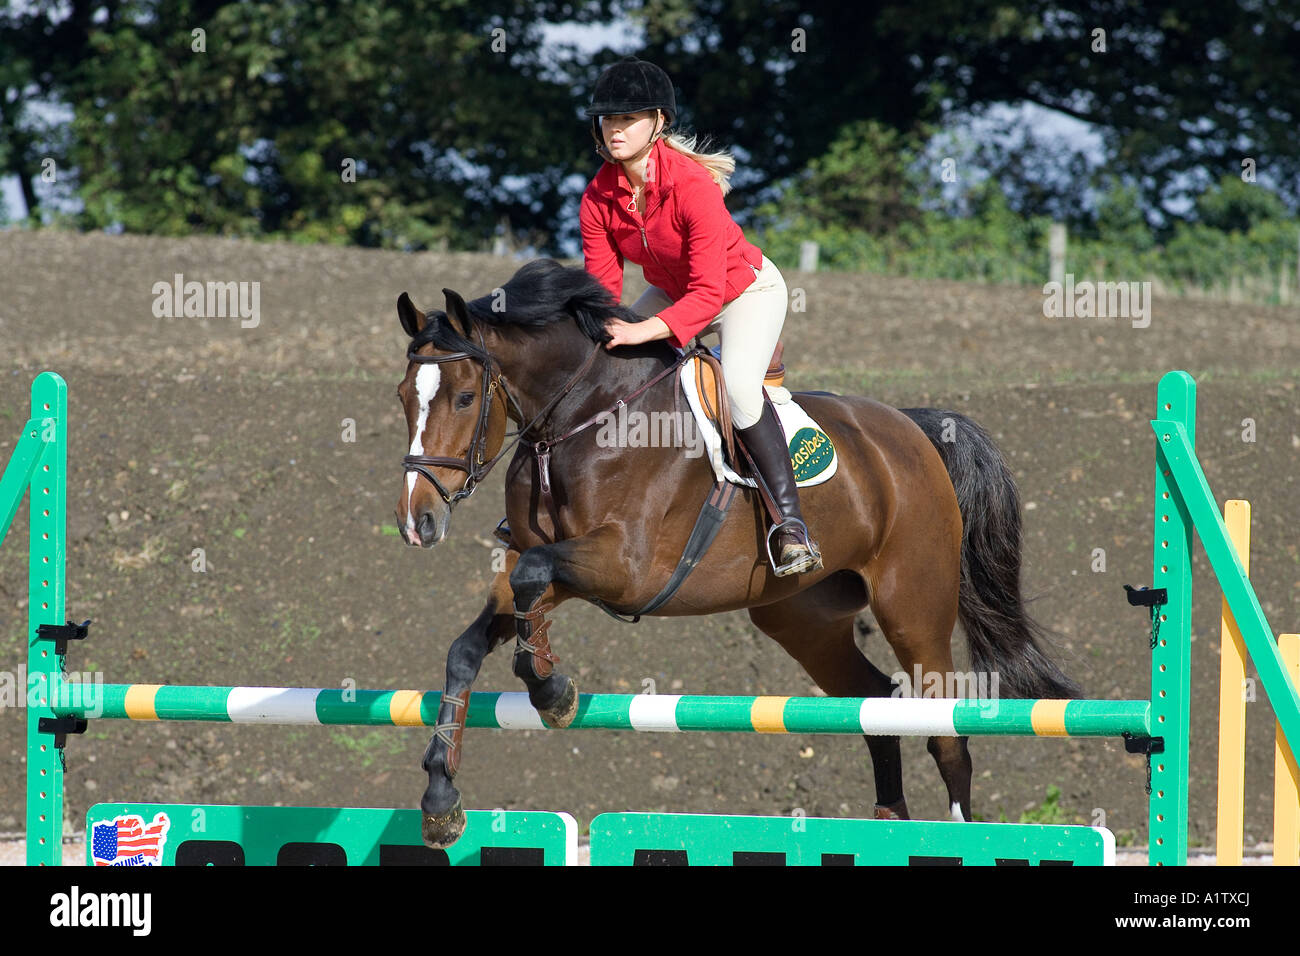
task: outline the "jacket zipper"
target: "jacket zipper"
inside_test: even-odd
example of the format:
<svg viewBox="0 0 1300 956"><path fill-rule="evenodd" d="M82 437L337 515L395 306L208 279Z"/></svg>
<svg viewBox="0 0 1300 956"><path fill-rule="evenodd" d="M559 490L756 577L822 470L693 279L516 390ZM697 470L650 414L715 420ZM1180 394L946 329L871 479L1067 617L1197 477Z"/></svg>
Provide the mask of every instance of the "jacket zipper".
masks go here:
<svg viewBox="0 0 1300 956"><path fill-rule="evenodd" d="M656 254L649 248L646 234L645 227L642 223L640 226L641 237L643 242L643 247L648 254L653 258L656 264L663 270L662 264L658 259Z"/></svg>
<svg viewBox="0 0 1300 956"><path fill-rule="evenodd" d="M661 270L667 271L662 265L656 254L649 248L644 222L644 217L639 217L639 223L638 223L644 249L650 256ZM647 212L649 207L647 202Z"/></svg>

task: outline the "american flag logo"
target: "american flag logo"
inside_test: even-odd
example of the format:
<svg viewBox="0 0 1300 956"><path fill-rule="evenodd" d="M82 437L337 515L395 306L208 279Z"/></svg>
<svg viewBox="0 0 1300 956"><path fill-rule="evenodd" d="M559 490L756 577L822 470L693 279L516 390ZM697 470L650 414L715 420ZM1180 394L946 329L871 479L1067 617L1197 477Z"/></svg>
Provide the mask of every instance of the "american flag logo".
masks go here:
<svg viewBox="0 0 1300 956"><path fill-rule="evenodd" d="M156 866L160 864L170 821L166 813L159 811L151 823L146 824L142 816L130 814L116 817L111 821L97 822L92 825L92 858L95 866Z"/></svg>

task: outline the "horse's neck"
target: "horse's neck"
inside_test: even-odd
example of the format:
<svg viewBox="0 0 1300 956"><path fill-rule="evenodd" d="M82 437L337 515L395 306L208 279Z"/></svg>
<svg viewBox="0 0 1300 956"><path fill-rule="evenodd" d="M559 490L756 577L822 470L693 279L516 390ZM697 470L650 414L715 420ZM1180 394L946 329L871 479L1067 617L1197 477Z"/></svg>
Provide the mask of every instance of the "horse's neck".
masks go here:
<svg viewBox="0 0 1300 956"><path fill-rule="evenodd" d="M550 349L521 348L505 371L507 378L516 386L526 423L534 418L572 381L571 389L544 418L545 434L555 435L575 426L610 406L659 374L674 358L671 348L652 345L625 350L633 354L612 355L603 347L582 336L573 343L566 343L561 361L555 361L556 352ZM594 347L600 350L585 373L575 379Z"/></svg>
<svg viewBox="0 0 1300 956"><path fill-rule="evenodd" d="M545 528L557 528L561 537L580 537L612 522L617 524L646 514L646 492L656 490L657 507L699 508L714 480L706 459L661 445L663 423L651 434L648 417L665 410L675 411L678 374L671 371L652 384L654 379L674 366L677 354L663 342L610 352L602 346L591 369L529 438L550 442L563 441L542 456L535 445L532 455L522 449L518 455L535 458L523 473L531 477L506 493L516 496L514 507L532 515ZM550 382L553 396L583 363L587 353L568 352L581 355L577 361L566 361L562 376ZM689 442L690 425L679 421L669 441ZM543 469L552 498L538 494ZM638 481L625 481L629 461L634 461ZM538 391L534 412L548 399ZM637 446L643 443L661 450L647 452ZM624 453L610 455L610 447L629 449ZM628 401L626 410L616 406L620 400Z"/></svg>

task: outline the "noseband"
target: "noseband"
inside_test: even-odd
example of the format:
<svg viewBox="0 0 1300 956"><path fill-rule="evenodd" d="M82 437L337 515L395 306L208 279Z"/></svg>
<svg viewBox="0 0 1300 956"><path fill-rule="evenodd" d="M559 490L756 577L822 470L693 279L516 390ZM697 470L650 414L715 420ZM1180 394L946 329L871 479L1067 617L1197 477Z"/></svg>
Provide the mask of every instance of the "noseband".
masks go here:
<svg viewBox="0 0 1300 956"><path fill-rule="evenodd" d="M440 364L463 360L474 360L483 365L481 410L469 447L467 458L408 454L402 458L402 465L406 472L414 471L430 481L450 509L458 501L471 495L478 484L501 458L577 384L590 368L603 345L597 343L581 367L555 397L551 399L531 421L517 430L497 455L485 461L492 398L498 387L508 402L507 411L512 404L521 422L524 412L509 389L505 378L496 362L487 351L481 330L476 323L475 327L484 357L463 351L431 356L417 354L414 345L408 347L407 359L418 364ZM467 477L461 489L450 494L429 468L444 467L466 472Z"/></svg>

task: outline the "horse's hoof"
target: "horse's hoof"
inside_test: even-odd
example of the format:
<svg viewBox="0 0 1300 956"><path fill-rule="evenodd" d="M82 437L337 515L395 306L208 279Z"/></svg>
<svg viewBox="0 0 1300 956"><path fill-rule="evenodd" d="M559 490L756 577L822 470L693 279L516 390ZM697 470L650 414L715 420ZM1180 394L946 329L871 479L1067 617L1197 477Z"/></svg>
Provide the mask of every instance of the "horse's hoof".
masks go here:
<svg viewBox="0 0 1300 956"><path fill-rule="evenodd" d="M886 806L876 805L874 809L874 819L881 820L909 820L910 818L904 798L900 800L892 804Z"/></svg>
<svg viewBox="0 0 1300 956"><path fill-rule="evenodd" d="M445 849L455 844L462 835L466 827L466 817L461 800L459 796L452 808L444 813L435 815L426 813L422 814L422 836L424 844L433 849Z"/></svg>
<svg viewBox="0 0 1300 956"><path fill-rule="evenodd" d="M576 717L578 709L578 696L575 682L570 678L567 682L565 689L556 703L549 708L538 711L541 717L548 727L559 729L568 727Z"/></svg>

